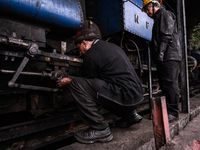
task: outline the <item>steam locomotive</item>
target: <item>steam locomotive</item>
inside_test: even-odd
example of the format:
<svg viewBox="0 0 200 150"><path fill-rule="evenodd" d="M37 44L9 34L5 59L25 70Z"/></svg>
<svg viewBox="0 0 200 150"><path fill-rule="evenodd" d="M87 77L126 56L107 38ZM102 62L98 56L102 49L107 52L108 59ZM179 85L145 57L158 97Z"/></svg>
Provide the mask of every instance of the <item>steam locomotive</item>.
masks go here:
<svg viewBox="0 0 200 150"><path fill-rule="evenodd" d="M78 50L72 42L78 28L85 24L89 25L99 34L99 38L108 42L112 42L120 46L126 53L138 74L142 83L144 91L144 95L148 93L148 55L147 51L148 43L151 39L151 33L153 24L153 20L146 15L141 9L143 4L142 0L0 0L0 78L0 115L25 111L31 113L35 119L45 113L54 111L59 109L63 111L68 110L72 103L73 99L67 87L62 88L58 88L57 81L61 78L67 76L72 78L80 75L80 71L83 61L79 55ZM153 91L155 92L159 90L156 76L153 80ZM152 63L152 74L156 69ZM192 63L197 61L192 57ZM192 64L192 68L195 66Z"/></svg>

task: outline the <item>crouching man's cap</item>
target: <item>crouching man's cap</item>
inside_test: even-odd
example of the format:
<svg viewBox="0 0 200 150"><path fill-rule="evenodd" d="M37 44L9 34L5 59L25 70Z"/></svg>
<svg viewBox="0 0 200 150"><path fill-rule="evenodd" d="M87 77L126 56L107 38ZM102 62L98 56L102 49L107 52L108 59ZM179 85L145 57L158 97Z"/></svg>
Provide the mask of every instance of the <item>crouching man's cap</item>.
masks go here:
<svg viewBox="0 0 200 150"><path fill-rule="evenodd" d="M75 45L79 43L83 40L97 39L96 38L98 37L96 33L91 29L86 27L83 27L79 28L77 32L75 37L74 42Z"/></svg>

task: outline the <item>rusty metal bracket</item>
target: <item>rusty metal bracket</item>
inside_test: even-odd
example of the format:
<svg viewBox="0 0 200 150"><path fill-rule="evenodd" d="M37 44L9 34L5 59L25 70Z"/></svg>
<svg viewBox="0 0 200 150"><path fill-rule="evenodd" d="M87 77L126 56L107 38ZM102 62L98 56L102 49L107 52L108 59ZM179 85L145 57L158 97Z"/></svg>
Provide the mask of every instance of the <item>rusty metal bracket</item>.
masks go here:
<svg viewBox="0 0 200 150"><path fill-rule="evenodd" d="M157 150L162 146L168 142L170 141L169 120L168 122L168 118L167 109L165 97L164 95L163 97L161 97L153 99L152 103L152 107L153 125L154 133L156 149Z"/></svg>

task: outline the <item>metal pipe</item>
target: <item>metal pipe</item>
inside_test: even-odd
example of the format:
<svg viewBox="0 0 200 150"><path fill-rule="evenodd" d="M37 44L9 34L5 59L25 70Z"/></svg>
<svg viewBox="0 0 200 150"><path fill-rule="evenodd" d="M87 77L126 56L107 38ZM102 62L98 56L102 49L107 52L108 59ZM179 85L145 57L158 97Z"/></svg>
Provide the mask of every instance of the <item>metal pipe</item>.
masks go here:
<svg viewBox="0 0 200 150"><path fill-rule="evenodd" d="M152 103L152 83L151 68L151 57L150 48L149 41L147 41L148 56L148 67L149 81L148 80L149 84L148 82L149 92L149 108L150 110L149 115L149 119L152 119L152 105L151 107Z"/></svg>
<svg viewBox="0 0 200 150"><path fill-rule="evenodd" d="M36 76L40 76L51 77L51 74L47 73L43 73L29 72L22 72L19 74L24 75ZM12 70L8 70L0 69L0 73L9 74L13 74L17 71Z"/></svg>
<svg viewBox="0 0 200 150"><path fill-rule="evenodd" d="M50 79L56 78L54 76L56 75L52 73L53 72L49 73L43 71L42 73L30 72L21 72L20 75L32 76L39 77L52 78ZM14 74L17 72L13 70L8 70L0 69L0 73L7 74Z"/></svg>
<svg viewBox="0 0 200 150"><path fill-rule="evenodd" d="M140 77L141 77L143 72L142 63L141 61L139 49L136 43L132 40L128 39L128 41L132 42L135 46L137 51L138 57L139 67L140 73Z"/></svg>
<svg viewBox="0 0 200 150"><path fill-rule="evenodd" d="M27 89L32 90L36 90L41 91L39 90L44 91L58 92L59 90L58 88L54 88L44 87L29 85L19 84L15 83L11 86L18 88Z"/></svg>

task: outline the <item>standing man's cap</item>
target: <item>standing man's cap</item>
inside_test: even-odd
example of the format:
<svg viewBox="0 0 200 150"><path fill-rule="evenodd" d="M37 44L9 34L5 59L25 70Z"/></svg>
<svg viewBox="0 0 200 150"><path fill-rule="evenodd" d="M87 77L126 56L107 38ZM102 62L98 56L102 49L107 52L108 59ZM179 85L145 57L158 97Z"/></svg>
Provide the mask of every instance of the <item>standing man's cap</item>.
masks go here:
<svg viewBox="0 0 200 150"><path fill-rule="evenodd" d="M162 4L162 0L143 0L143 5L142 12L146 11L145 10L145 5L146 7L149 3L153 2L157 2L161 5Z"/></svg>

